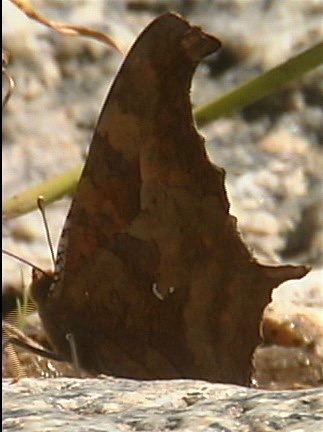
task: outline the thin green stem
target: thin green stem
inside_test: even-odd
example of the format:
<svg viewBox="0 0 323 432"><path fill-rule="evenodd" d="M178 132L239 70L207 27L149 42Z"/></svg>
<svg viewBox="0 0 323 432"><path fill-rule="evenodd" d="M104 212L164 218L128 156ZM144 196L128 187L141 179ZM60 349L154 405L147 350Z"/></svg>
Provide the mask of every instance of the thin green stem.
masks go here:
<svg viewBox="0 0 323 432"><path fill-rule="evenodd" d="M37 208L37 201L39 196L43 196L46 203L52 202L58 200L68 193L72 194L74 191L81 175L82 166L78 166L45 182L30 188L15 196L6 200L3 207L3 215L5 219L9 219L17 217L30 212Z"/></svg>
<svg viewBox="0 0 323 432"><path fill-rule="evenodd" d="M249 81L237 88L210 102L196 109L195 114L196 121L199 126L203 125L220 117L229 115L233 112L251 104L256 101L268 95L277 91L289 82L293 80L301 77L306 73L317 67L323 63L323 41L306 50L282 64Z"/></svg>
<svg viewBox="0 0 323 432"><path fill-rule="evenodd" d="M282 64L268 71L205 105L200 107L195 110L195 117L198 125L201 126L220 117L229 115L233 112L242 108L268 95L277 91L289 82L295 79L300 78L306 73L323 64L323 41L308 49ZM36 209L37 207L37 198L42 194L45 198L46 202L52 202L62 197L68 193L73 193L75 189L81 174L82 168L83 167L79 166L71 170L48 181L27 190L5 201L3 209L4 217L8 219L22 215Z"/></svg>

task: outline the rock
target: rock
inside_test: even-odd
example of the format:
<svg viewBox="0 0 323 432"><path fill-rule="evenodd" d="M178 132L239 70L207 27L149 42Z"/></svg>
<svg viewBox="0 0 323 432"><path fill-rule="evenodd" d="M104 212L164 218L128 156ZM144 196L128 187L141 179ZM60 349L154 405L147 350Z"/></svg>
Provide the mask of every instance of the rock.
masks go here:
<svg viewBox="0 0 323 432"><path fill-rule="evenodd" d="M213 384L201 381L184 380L162 381L137 381L102 377L102 379L52 379L46 380L24 379L12 385L9 380L4 380L3 386L4 396L3 430L12 432L35 431L62 431L66 432L77 431L113 431L117 432L128 431L175 431L196 432L200 431L243 432L270 432L280 430L292 432L300 431L317 432L323 429L323 389L318 389L291 391L263 391L236 386Z"/></svg>
<svg viewBox="0 0 323 432"><path fill-rule="evenodd" d="M261 387L276 389L296 388L322 385L323 381L323 282L323 274L321 270L313 271L304 278L301 284L295 281L285 283L273 292L273 300L265 309L263 317L262 328L263 345L256 349L253 360L255 371L253 378L254 383Z"/></svg>
<svg viewBox="0 0 323 432"><path fill-rule="evenodd" d="M308 141L304 138L285 130L274 130L268 134L263 137L259 142L259 147L270 153L279 153L279 152L292 155L295 154L306 154L308 151Z"/></svg>

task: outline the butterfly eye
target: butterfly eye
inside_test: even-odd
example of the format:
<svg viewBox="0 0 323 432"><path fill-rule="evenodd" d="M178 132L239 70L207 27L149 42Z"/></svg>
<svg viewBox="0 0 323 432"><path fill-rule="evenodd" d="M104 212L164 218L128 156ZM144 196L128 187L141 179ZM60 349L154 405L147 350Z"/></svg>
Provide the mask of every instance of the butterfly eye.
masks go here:
<svg viewBox="0 0 323 432"><path fill-rule="evenodd" d="M47 273L34 268L32 273L31 296L35 302L43 304L46 300L50 291L51 286L55 283L56 279L55 278L55 272L49 272Z"/></svg>

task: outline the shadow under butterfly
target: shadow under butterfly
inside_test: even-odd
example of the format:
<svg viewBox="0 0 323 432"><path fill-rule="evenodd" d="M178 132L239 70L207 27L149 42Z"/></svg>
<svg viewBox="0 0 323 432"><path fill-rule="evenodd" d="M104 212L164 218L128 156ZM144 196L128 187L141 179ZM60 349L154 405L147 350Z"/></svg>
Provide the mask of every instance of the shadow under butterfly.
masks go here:
<svg viewBox="0 0 323 432"><path fill-rule="evenodd" d="M272 290L285 280L303 277L309 270L304 266L267 266L259 264L252 256L237 232L236 219L229 214L229 204L224 184L225 171L211 163L207 156L203 139L195 129L189 92L194 71L200 60L220 48L220 42L175 14L167 13L154 20L140 35L127 56L117 76L99 117L86 163L61 236L54 274L35 276L31 291L47 334L56 352L65 360L71 360L71 350L65 335L73 334L80 366L90 372L139 379L191 378L247 385L251 369L251 355L259 342L259 326L263 309L270 300Z"/></svg>

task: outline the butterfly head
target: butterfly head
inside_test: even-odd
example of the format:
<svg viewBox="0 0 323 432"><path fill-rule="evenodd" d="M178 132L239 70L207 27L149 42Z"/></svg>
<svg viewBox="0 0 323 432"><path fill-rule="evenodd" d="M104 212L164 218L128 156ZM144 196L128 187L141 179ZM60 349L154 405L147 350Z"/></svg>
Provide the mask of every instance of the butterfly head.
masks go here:
<svg viewBox="0 0 323 432"><path fill-rule="evenodd" d="M42 272L37 269L33 268L32 275L31 294L33 299L37 305L42 305L46 303L49 297L53 287L56 281L55 273L52 271Z"/></svg>

